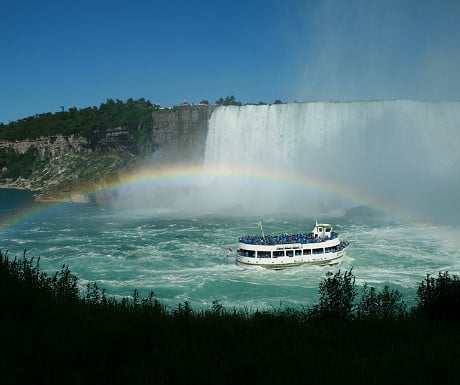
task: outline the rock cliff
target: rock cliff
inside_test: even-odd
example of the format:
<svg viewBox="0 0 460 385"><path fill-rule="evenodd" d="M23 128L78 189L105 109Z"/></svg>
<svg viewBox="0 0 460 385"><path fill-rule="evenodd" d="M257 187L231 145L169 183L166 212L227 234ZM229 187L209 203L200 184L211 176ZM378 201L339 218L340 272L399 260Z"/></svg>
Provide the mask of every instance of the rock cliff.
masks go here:
<svg viewBox="0 0 460 385"><path fill-rule="evenodd" d="M187 105L170 109L165 109L156 111L152 113L153 127L153 136L156 149L167 155L171 159L185 162L192 161L190 162L202 161L204 154L208 129L208 122L212 112L217 107L204 105Z"/></svg>
<svg viewBox="0 0 460 385"><path fill-rule="evenodd" d="M7 170L13 166L7 163L0 171L0 187L39 190L39 200L59 200L73 195L74 199L87 202L90 198L83 196L85 191L102 191L108 184L116 182L120 171L137 167L157 153L169 161L196 162L203 159L208 129L208 121L215 107L204 105L187 105L167 109L156 110L152 114L151 131L142 133L129 131L121 126L108 130L95 131L88 137L76 135L57 135L30 140L18 141L0 141L0 151L14 151L17 155L26 154L31 148L35 149L35 155L30 167L32 171L28 176L7 177ZM104 199L100 197L96 200Z"/></svg>
<svg viewBox="0 0 460 385"><path fill-rule="evenodd" d="M31 147L37 148L40 159L49 160L54 158L71 154L74 155L87 155L95 154L99 155L124 153L129 154L133 154L137 153L135 140L129 132L121 127L102 132L94 132L90 139L77 135L65 135L59 134L54 136L42 137L34 140L14 141L16 142L4 141L0 141L0 150L10 148L23 155Z"/></svg>

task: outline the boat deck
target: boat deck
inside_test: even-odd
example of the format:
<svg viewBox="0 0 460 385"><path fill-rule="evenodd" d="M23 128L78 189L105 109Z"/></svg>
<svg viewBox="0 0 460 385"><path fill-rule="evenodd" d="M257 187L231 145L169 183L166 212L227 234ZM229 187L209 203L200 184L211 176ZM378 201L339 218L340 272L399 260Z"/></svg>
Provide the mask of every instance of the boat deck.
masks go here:
<svg viewBox="0 0 460 385"><path fill-rule="evenodd" d="M239 242L250 245L279 245L299 243L305 244L310 243L320 243L324 241L337 238L338 236L337 232L332 232L330 237L320 238L315 236L311 233L289 234L285 234L274 236L269 235L265 236L257 235L249 235L239 238Z"/></svg>

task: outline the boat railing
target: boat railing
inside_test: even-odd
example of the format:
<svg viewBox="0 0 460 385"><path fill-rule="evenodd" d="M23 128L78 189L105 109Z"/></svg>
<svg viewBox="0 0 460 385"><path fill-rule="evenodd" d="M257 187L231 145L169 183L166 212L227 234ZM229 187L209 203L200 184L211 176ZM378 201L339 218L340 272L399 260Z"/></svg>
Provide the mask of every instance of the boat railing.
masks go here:
<svg viewBox="0 0 460 385"><path fill-rule="evenodd" d="M268 235L264 237L260 235L247 235L238 239L240 243L256 245L268 245L291 244L300 243L304 244L311 243L319 243L327 240L334 239L338 237L338 233L332 232L330 237L326 237L322 238L319 237L315 238L312 233L295 234L291 235L285 234L276 236L272 236Z"/></svg>

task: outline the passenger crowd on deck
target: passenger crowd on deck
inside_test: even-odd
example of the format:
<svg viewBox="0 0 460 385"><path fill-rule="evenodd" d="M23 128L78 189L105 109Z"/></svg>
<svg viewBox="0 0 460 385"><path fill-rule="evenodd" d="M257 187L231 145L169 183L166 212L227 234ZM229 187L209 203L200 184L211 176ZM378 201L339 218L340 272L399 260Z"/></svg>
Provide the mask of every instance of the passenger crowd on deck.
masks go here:
<svg viewBox="0 0 460 385"><path fill-rule="evenodd" d="M302 244L311 243L317 243L323 240L332 239L336 238L338 234L332 231L330 239L327 235L324 239L314 237L313 233L288 234L284 234L276 236L266 235L268 236L256 235L248 235L239 238L239 242L247 244L260 245L272 245L283 244L304 243Z"/></svg>

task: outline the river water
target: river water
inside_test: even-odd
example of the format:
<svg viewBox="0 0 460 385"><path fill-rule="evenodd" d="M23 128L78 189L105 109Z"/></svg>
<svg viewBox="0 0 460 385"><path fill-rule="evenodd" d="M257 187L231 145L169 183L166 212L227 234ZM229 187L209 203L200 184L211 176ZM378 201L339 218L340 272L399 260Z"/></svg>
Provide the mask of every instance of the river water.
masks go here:
<svg viewBox="0 0 460 385"><path fill-rule="evenodd" d="M195 309L209 307L216 298L227 308L265 309L292 306L297 307L310 306L318 300L318 285L328 272L353 269L358 285L365 283L380 288L387 284L392 288L400 290L409 306L414 303L417 287L427 273L432 274L447 270L452 274L460 273L459 226L415 225L386 217L358 218L351 219L344 216L317 218L334 224L342 239L350 241L349 252L339 265L334 267L304 266L278 271L259 269L242 269L235 264L235 253L227 255L229 247L236 250L238 236L258 233L257 221L262 220L265 233L303 232L312 230L315 219L292 215L275 216L183 215L174 210L138 209L113 206L84 205L69 203L45 206L32 203L30 193L11 190L0 190L0 249L4 252L8 249L10 257L21 256L25 248L29 257L40 257L41 269L51 274L65 264L78 276L82 291L88 282L96 282L112 296L119 297L132 295L134 289L139 289L141 296L147 296L151 289L161 302L172 309L187 299Z"/></svg>
<svg viewBox="0 0 460 385"><path fill-rule="evenodd" d="M150 165L116 186L117 202L106 206L72 204L34 205L30 193L7 190L0 191L0 248L17 257L27 248L29 256L40 257L41 268L52 273L66 263L79 278L82 288L94 280L112 296L128 296L137 288L144 297L152 289L159 300L171 308L187 299L194 308L206 308L218 299L225 307L269 308L283 306L310 306L318 300L318 285L330 271L353 269L358 284L366 283L380 289L387 284L403 293L408 304L414 303L418 286L427 274L436 275L440 270L460 274L460 129L460 102L374 101L370 102L315 102L262 106L220 107L215 109L210 118L203 162L197 165L168 164L168 154L153 153ZM316 219L333 224L343 240L350 241L349 252L338 267L304 266L280 271L246 270L236 267L234 254L227 255L229 247L236 251L238 236L259 233L256 222L263 221L265 234L309 232ZM365 204L383 215L351 218L343 215L347 209ZM178 148L172 159L180 158L182 148ZM163 168L155 158L157 154L166 164Z"/></svg>

